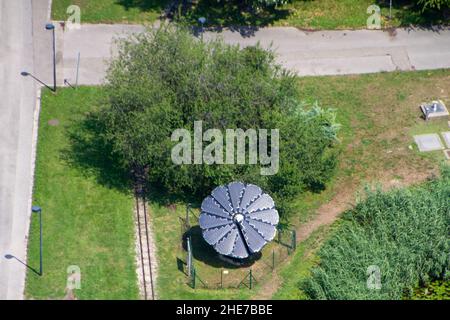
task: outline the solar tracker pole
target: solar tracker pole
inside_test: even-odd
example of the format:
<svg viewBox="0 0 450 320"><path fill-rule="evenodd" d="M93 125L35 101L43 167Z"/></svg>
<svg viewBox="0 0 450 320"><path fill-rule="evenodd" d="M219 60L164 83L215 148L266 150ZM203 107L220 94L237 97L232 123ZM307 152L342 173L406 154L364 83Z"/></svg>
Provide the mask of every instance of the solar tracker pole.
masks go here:
<svg viewBox="0 0 450 320"><path fill-rule="evenodd" d="M296 250L296 237L297 239L296 234L296 230L293 230L292 233L292 244L293 250Z"/></svg>
<svg viewBox="0 0 450 320"><path fill-rule="evenodd" d="M250 269L249 272L249 279L250 277L249 282L249 286L251 290L252 288L252 269Z"/></svg>
<svg viewBox="0 0 450 320"><path fill-rule="evenodd" d="M189 202L186 206L186 222L188 226L189 224L189 216L190 204Z"/></svg>

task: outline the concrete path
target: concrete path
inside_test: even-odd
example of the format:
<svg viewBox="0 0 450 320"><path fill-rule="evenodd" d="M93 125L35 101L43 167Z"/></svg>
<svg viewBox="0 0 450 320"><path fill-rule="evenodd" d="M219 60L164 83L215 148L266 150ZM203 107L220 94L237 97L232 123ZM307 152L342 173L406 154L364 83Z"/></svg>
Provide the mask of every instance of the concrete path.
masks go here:
<svg viewBox="0 0 450 320"><path fill-rule="evenodd" d="M46 64L35 64L35 60L40 60L50 53L44 42L38 45L36 41L50 41L50 35L46 34L43 26L48 18L48 0L0 0L0 157L0 299L23 299L26 267L26 251L29 222L31 208L33 136L36 129L34 121L34 117L36 102L36 82L30 77L24 77L20 75L21 71L25 70L47 81L42 72L46 69Z"/></svg>
<svg viewBox="0 0 450 320"><path fill-rule="evenodd" d="M283 66L296 72L301 76L310 75L335 75L368 73L399 70L419 70L443 68L450 68L450 27L437 31L428 30L398 29L393 32L368 30L346 31L326 31L308 32L288 27L263 28L256 31L250 36L228 30L218 33L206 32L203 38L223 37L227 43L238 44L242 46L253 45L259 42L264 47L272 46L278 55L277 59ZM76 71L76 58L79 51L81 57L79 81L82 84L98 84L102 81L105 70L105 59L109 59L111 55L111 41L116 35L142 31L143 26L129 25L95 25L83 24L79 30L61 30L58 34L63 57L60 67L63 71L63 77L69 79L74 82Z"/></svg>

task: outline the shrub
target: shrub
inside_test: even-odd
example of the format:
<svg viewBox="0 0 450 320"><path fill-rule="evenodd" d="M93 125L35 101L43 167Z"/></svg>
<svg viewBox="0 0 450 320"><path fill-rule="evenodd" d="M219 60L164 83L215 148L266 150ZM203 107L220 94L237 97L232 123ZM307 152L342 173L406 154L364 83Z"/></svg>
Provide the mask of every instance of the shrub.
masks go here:
<svg viewBox="0 0 450 320"><path fill-rule="evenodd" d="M422 7L422 10L433 9L442 10L450 7L450 0L416 0L418 5Z"/></svg>
<svg viewBox="0 0 450 320"><path fill-rule="evenodd" d="M106 90L109 98L99 117L102 122L104 141L111 146L123 169L130 170L134 165L149 168L149 182L175 194L189 194L198 197L203 196L217 185L237 180L259 184L278 199L283 200L303 190L324 184L330 178L336 163L334 146L338 127L335 123L334 112L316 107L308 108L298 101L295 77L274 62L274 53L256 46L243 49L225 44L221 41L202 42L195 38L185 30L168 24L159 29L136 35L120 42L118 57L112 61L108 72ZM226 129L280 128L280 171L274 176L261 176L259 166L246 164L240 165L175 165L171 160L171 148L176 143L171 141L171 134L175 129L184 128L193 133L193 123L198 120L203 120L203 130L218 128L224 133Z"/></svg>
<svg viewBox="0 0 450 320"><path fill-rule="evenodd" d="M312 277L301 283L300 287L313 299L399 299L412 294L414 288L421 284L427 284L430 279L448 277L450 244L449 238L450 224L450 168L444 168L442 179L427 183L423 186L410 189L402 189L385 193L378 191L369 192L366 200L357 204L355 208L345 214L344 221L336 232L319 251L320 264L312 270ZM381 272L381 289L369 289L367 285L367 268L372 265L378 266Z"/></svg>

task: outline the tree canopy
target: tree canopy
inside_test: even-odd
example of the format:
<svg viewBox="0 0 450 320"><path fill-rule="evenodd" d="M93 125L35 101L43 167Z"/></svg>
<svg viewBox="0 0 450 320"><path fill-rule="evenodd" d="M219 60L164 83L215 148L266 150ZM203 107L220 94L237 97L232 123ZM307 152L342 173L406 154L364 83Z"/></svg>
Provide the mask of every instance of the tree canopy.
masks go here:
<svg viewBox="0 0 450 320"><path fill-rule="evenodd" d="M308 107L299 100L295 76L276 64L274 52L257 46L241 49L237 46L228 45L219 40L206 42L193 37L188 30L172 25L165 25L160 28L135 35L119 41L118 55L111 63L108 71L106 89L108 98L98 118L102 123L104 142L110 145L118 162L126 171L135 166L141 166L149 169L148 183L174 194L188 194L197 197L204 196L215 186L235 180L258 184L272 194L282 207L286 200L304 190L322 188L331 176L336 165L336 136L338 129L333 110L321 108L317 105ZM272 148L271 129L279 129L279 167L275 175L262 175L260 170L262 166L248 163L232 165L227 164L175 164L171 158L171 150L178 143L170 138L176 129L184 129L193 134L195 121L202 121L203 130L216 129L224 133L229 129L255 130L268 129L268 150ZM250 145L250 139L246 139L246 147Z"/></svg>

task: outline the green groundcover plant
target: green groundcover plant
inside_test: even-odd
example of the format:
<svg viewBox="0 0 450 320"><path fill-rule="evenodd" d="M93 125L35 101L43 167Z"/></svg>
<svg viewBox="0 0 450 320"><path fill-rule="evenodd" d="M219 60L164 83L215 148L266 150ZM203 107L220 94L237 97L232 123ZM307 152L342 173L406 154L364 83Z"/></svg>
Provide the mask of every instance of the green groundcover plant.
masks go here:
<svg viewBox="0 0 450 320"><path fill-rule="evenodd" d="M442 10L450 7L450 0L416 0L417 4L420 6L422 6L422 10L433 9Z"/></svg>
<svg viewBox="0 0 450 320"><path fill-rule="evenodd" d="M312 270L312 276L299 285L312 299L399 299L411 297L415 287L426 285L434 279L448 279L450 244L450 167L446 166L442 171L442 177L419 187L395 190L385 193L379 190L369 191L365 200L357 204L355 208L345 214L343 223L336 232L319 251L320 264ZM379 269L379 287L374 286L373 270Z"/></svg>
<svg viewBox="0 0 450 320"><path fill-rule="evenodd" d="M108 72L106 89L108 98L103 109L97 116L104 142L110 146L120 166L125 170L130 170L137 166L147 169L148 183L175 195L189 195L199 199L216 186L234 180L256 183L274 195L280 206L286 208L287 199L305 190L321 189L330 178L336 165L338 127L333 110L321 108L317 105L306 106L299 100L295 76L281 68L275 61L274 53L258 46L244 48L228 45L219 40L203 41L193 36L188 30L172 25L165 25L157 30L151 30L120 41L118 57L112 61ZM280 157L278 173L271 175L260 175L260 165L248 164L224 165L214 164L173 164L171 157L172 147L178 143L170 140L174 130L183 128L193 132L194 121L203 121L203 132L212 128L221 130L238 129L278 129Z"/></svg>

